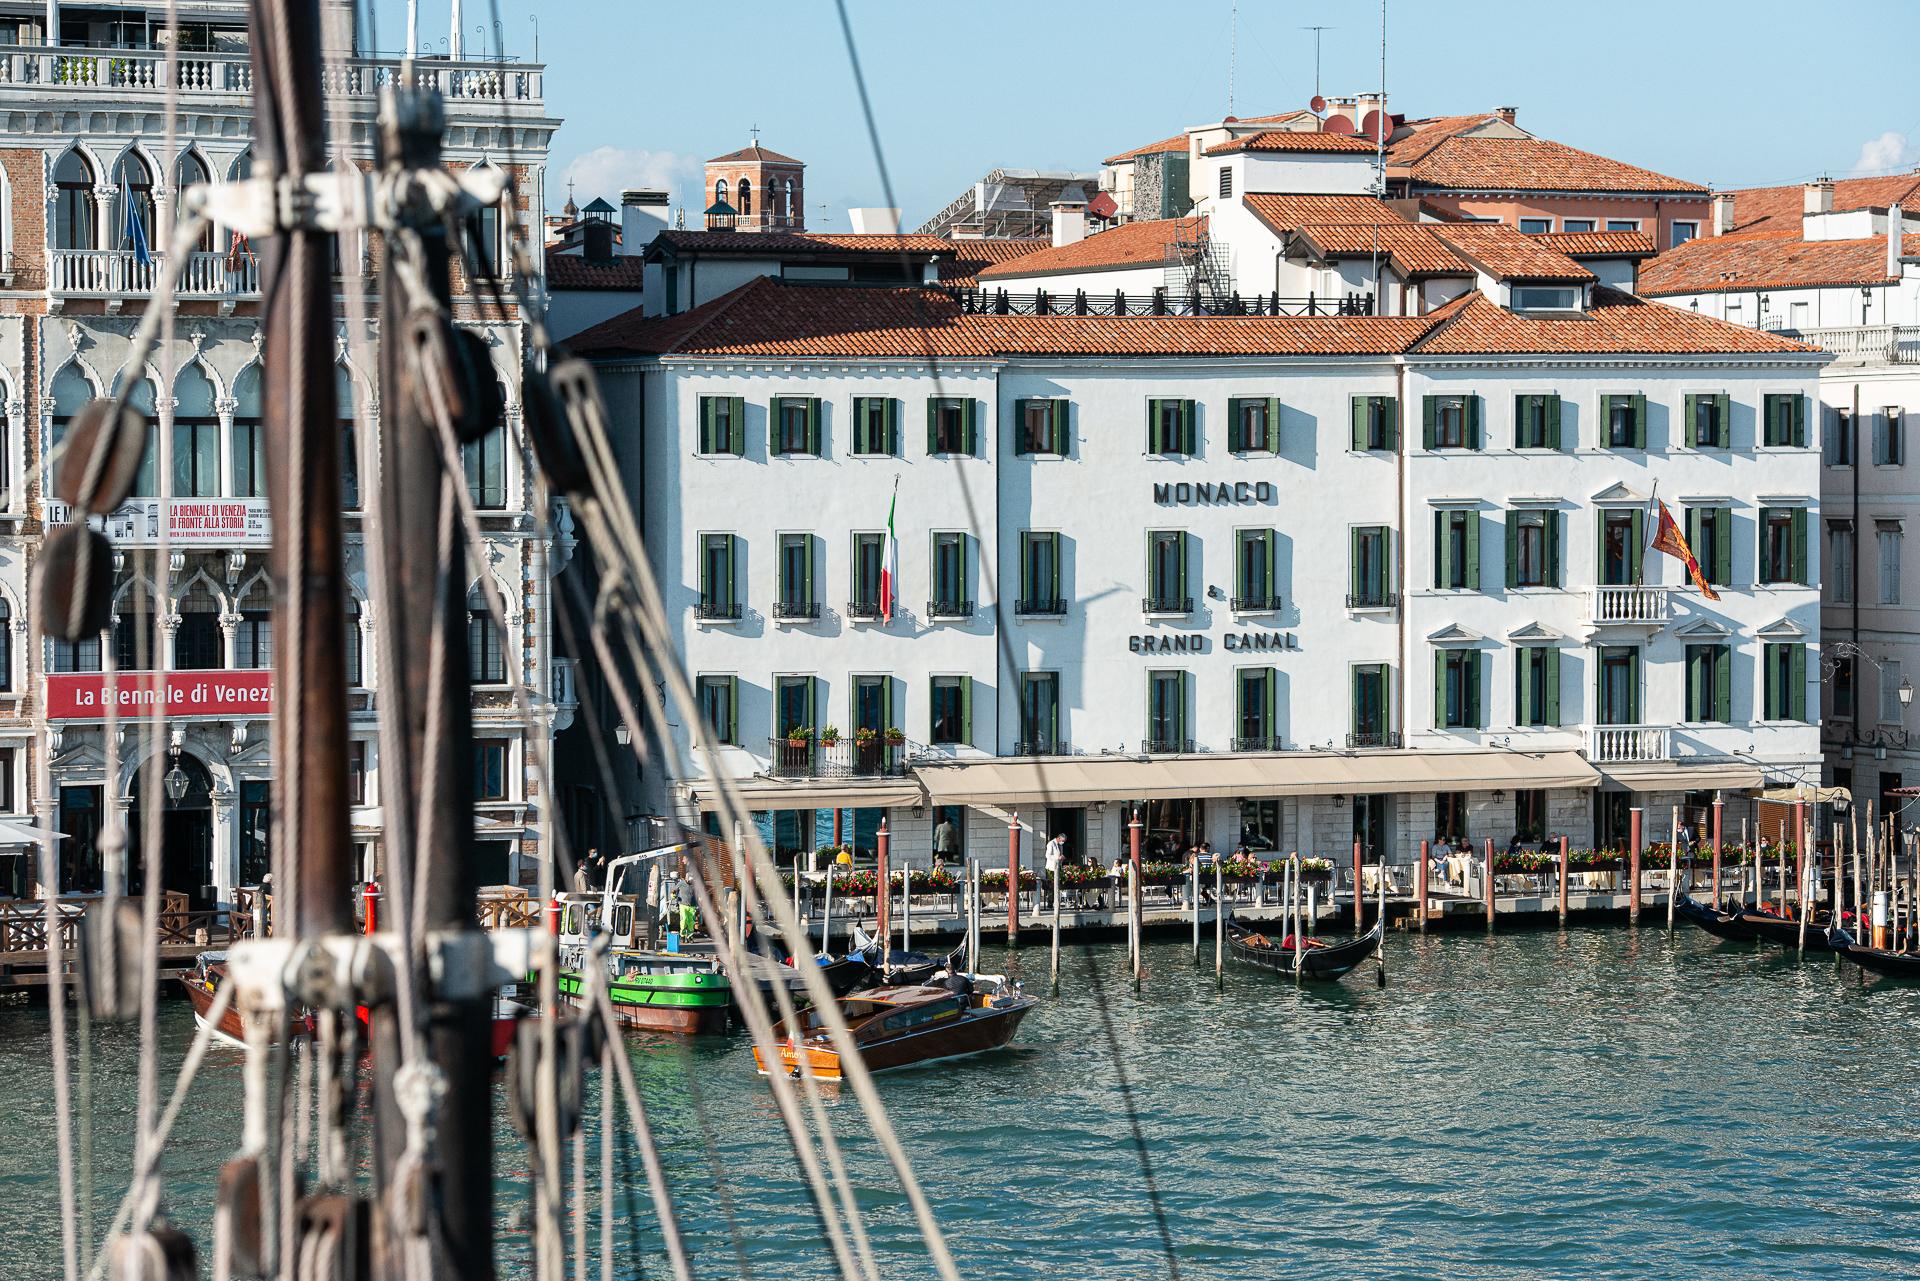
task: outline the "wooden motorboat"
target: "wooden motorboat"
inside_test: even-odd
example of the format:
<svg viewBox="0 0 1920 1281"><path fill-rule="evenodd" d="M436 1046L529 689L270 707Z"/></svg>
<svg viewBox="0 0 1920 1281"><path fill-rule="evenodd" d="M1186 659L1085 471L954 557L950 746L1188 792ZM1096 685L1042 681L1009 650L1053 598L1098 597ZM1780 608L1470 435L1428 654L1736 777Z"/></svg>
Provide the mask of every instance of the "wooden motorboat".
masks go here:
<svg viewBox="0 0 1920 1281"><path fill-rule="evenodd" d="M1751 932L1752 937L1792 949L1798 949L1801 944L1801 922L1797 916L1783 914L1763 906L1758 908L1745 907L1738 914L1740 925ZM1805 933L1805 948L1809 951L1831 951L1827 933L1832 923L1828 912L1816 912L1807 919Z"/></svg>
<svg viewBox="0 0 1920 1281"><path fill-rule="evenodd" d="M1827 931L1826 940L1828 948L1865 969L1890 977L1920 981L1920 953L1877 948L1856 942L1852 932L1837 928Z"/></svg>
<svg viewBox="0 0 1920 1281"><path fill-rule="evenodd" d="M1723 910L1703 902L1683 893L1675 902L1675 914L1681 919L1720 939L1727 940L1753 941L1759 936L1744 923L1745 909Z"/></svg>
<svg viewBox="0 0 1920 1281"><path fill-rule="evenodd" d="M1384 936L1384 920L1377 920L1372 928L1357 938L1333 944L1309 937L1304 948L1297 947L1291 936L1276 938L1250 929L1230 916L1226 923L1230 948L1236 959L1290 976L1335 982L1358 967L1381 946Z"/></svg>
<svg viewBox="0 0 1920 1281"><path fill-rule="evenodd" d="M198 955L192 968L179 977L192 1009L196 1027L206 1027L219 986L226 976L226 952L209 950ZM215 1038L235 1046L245 1046L245 1026L237 1007L231 1001L212 1030ZM313 1020L309 1013L302 1009L292 1021L292 1034L295 1039L313 1035Z"/></svg>
<svg viewBox="0 0 1920 1281"><path fill-rule="evenodd" d="M841 998L837 1003L869 1072L877 1072L998 1049L1008 1045L1023 1018L1038 1002L1007 982L956 975L945 985L889 986L860 991ZM841 1056L832 1044L816 1009L797 1013L792 1027L784 1020L773 1028L779 1046L780 1070L798 1077L803 1057L815 1076L831 1081L843 1078ZM764 1075L768 1067L756 1046L752 1052L757 1066Z"/></svg>

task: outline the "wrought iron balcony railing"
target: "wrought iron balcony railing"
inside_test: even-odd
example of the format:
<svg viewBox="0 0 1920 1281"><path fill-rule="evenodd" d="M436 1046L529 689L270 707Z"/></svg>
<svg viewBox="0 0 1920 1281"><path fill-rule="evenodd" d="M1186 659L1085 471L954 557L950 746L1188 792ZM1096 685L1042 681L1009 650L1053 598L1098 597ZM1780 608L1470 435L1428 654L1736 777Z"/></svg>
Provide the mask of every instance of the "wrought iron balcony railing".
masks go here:
<svg viewBox="0 0 1920 1281"><path fill-rule="evenodd" d="M927 612L929 619L964 619L973 617L975 606L974 601L970 600L933 600L928 602Z"/></svg>
<svg viewBox="0 0 1920 1281"><path fill-rule="evenodd" d="M776 621L804 621L817 620L822 612L819 601L780 600L775 602L773 609L773 616Z"/></svg>
<svg viewBox="0 0 1920 1281"><path fill-rule="evenodd" d="M738 602L701 600L697 607L697 617L703 621L739 621L743 614L743 606Z"/></svg>
<svg viewBox="0 0 1920 1281"><path fill-rule="evenodd" d="M1020 599L1016 602L1015 613L1020 616L1063 616L1067 611L1067 603L1064 598L1052 597Z"/></svg>
<svg viewBox="0 0 1920 1281"><path fill-rule="evenodd" d="M1348 733L1346 737L1347 748L1399 748L1401 744L1401 736L1398 732L1382 730L1362 730Z"/></svg>

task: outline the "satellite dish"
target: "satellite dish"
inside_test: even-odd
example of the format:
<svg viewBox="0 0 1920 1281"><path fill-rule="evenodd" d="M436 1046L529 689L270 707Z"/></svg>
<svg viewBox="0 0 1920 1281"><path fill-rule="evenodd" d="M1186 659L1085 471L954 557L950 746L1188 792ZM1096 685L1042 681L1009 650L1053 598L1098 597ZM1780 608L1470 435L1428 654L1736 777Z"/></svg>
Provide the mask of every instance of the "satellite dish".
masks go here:
<svg viewBox="0 0 1920 1281"><path fill-rule="evenodd" d="M1352 120L1345 116L1339 115L1332 115L1323 120L1322 131L1329 134L1353 135L1356 131L1355 126Z"/></svg>
<svg viewBox="0 0 1920 1281"><path fill-rule="evenodd" d="M1318 114L1324 112L1327 106L1327 101L1324 96L1317 94L1310 99L1309 108L1313 113Z"/></svg>
<svg viewBox="0 0 1920 1281"><path fill-rule="evenodd" d="M1367 112L1359 132L1370 140L1384 140L1386 132L1387 119L1383 113L1377 110Z"/></svg>

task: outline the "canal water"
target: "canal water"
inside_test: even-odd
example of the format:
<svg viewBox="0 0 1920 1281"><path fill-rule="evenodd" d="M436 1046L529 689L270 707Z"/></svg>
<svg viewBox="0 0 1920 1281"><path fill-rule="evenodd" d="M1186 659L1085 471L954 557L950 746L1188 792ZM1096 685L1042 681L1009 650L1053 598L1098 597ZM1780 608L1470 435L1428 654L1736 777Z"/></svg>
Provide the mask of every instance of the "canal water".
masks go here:
<svg viewBox="0 0 1920 1281"><path fill-rule="evenodd" d="M1685 929L1673 938L1656 928L1388 939L1389 987L1364 970L1337 987L1304 987L1229 964L1223 991L1181 941L1150 944L1144 990L1133 993L1120 946L1069 947L1063 954L1062 992L1029 1017L1012 1051L877 1078L966 1278L1512 1278L1920 1275L1916 1020L1920 988L1861 981L1853 967L1721 944ZM703 1277L828 1278L832 1269L771 1106L740 1042L629 1042ZM53 1277L58 1265L46 1012L0 1005L0 1277ZM239 1059L225 1050L212 1055L169 1151L171 1206L203 1243L209 1174L239 1136ZM833 1108L886 1277L932 1276L908 1213L848 1099ZM136 1056L129 1031L102 1029L93 1050L97 1203L104 1219L127 1173ZM633 1214L620 1242L621 1276L666 1275L634 1161ZM184 1002L163 1006L168 1078L192 1033ZM500 1195L524 1206L525 1165L503 1137ZM1047 951L1027 947L1005 963L1044 993Z"/></svg>

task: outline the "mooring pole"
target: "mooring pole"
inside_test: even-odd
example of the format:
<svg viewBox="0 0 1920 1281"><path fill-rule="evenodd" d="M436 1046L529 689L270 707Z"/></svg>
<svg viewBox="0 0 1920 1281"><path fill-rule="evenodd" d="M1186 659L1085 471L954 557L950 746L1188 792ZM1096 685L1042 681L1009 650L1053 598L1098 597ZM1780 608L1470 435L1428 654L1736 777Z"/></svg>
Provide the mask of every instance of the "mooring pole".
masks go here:
<svg viewBox="0 0 1920 1281"><path fill-rule="evenodd" d="M1196 965L1200 957L1200 872L1198 859L1195 855L1190 861L1191 924L1193 959Z"/></svg>
<svg viewBox="0 0 1920 1281"><path fill-rule="evenodd" d="M1716 911L1720 910L1722 902L1722 850L1724 815L1724 801L1722 793L1716 792L1712 807L1712 860L1711 885L1713 904Z"/></svg>
<svg viewBox="0 0 1920 1281"><path fill-rule="evenodd" d="M1496 855L1494 839L1488 837L1485 846L1486 852L1484 869L1485 873L1483 889L1486 928L1491 932L1495 926L1496 903L1495 882L1495 865Z"/></svg>
<svg viewBox="0 0 1920 1281"><path fill-rule="evenodd" d="M1053 890L1050 954L1050 987L1053 994L1058 994L1059 984L1061 913L1061 871L1059 862L1055 861L1051 871Z"/></svg>
<svg viewBox="0 0 1920 1281"><path fill-rule="evenodd" d="M1140 979L1141 957L1141 945L1138 916L1138 888L1142 865L1142 850L1143 828L1138 808L1136 806L1128 827L1129 837L1129 863L1127 877L1128 934L1130 946L1130 960L1136 985Z"/></svg>
<svg viewBox="0 0 1920 1281"><path fill-rule="evenodd" d="M1018 915L1021 836L1020 822L1016 813L1010 817L1008 829L1007 916L1007 947L1012 948L1017 946L1019 925Z"/></svg>
<svg viewBox="0 0 1920 1281"><path fill-rule="evenodd" d="M1811 851L1812 837L1811 823L1801 829L1800 837L1799 882L1796 891L1799 901L1797 940L1797 951L1804 956L1808 924L1813 911L1814 884L1817 880L1817 863ZM1797 806L1800 812L1804 813L1804 806Z"/></svg>
<svg viewBox="0 0 1920 1281"><path fill-rule="evenodd" d="M1557 910L1559 924L1564 928L1568 918L1568 884L1570 869L1569 838L1563 834L1559 840L1558 863Z"/></svg>
<svg viewBox="0 0 1920 1281"><path fill-rule="evenodd" d="M1676 904L1678 893L1678 843L1677 838L1670 842L1669 863L1669 881L1667 889L1667 930L1671 933L1675 927Z"/></svg>
<svg viewBox="0 0 1920 1281"><path fill-rule="evenodd" d="M1215 913L1215 967L1217 983L1223 983L1224 975L1223 961L1224 953L1224 874L1222 860L1215 858L1216 880Z"/></svg>
<svg viewBox="0 0 1920 1281"><path fill-rule="evenodd" d="M887 960L886 953L890 950L889 939L891 886L890 877L890 828L888 818L883 812L876 835L876 930L881 946L883 970Z"/></svg>
<svg viewBox="0 0 1920 1281"><path fill-rule="evenodd" d="M1364 901L1362 866L1362 843L1358 838L1353 843L1353 933L1357 938L1363 931Z"/></svg>
<svg viewBox="0 0 1920 1281"><path fill-rule="evenodd" d="M1641 806L1632 806L1630 812L1629 849L1628 853L1629 869L1629 923L1637 924L1640 918L1641 898L1641 875L1643 828L1643 812Z"/></svg>
<svg viewBox="0 0 1920 1281"><path fill-rule="evenodd" d="M1793 807L1795 840L1797 845L1795 894L1797 911L1803 918L1808 911L1807 870L1809 862L1807 811L1804 800L1796 800Z"/></svg>
<svg viewBox="0 0 1920 1281"><path fill-rule="evenodd" d="M1416 884L1416 921L1419 932L1423 934L1427 931L1428 921L1428 895L1430 852L1430 842L1424 839L1420 842L1419 861L1415 874Z"/></svg>

